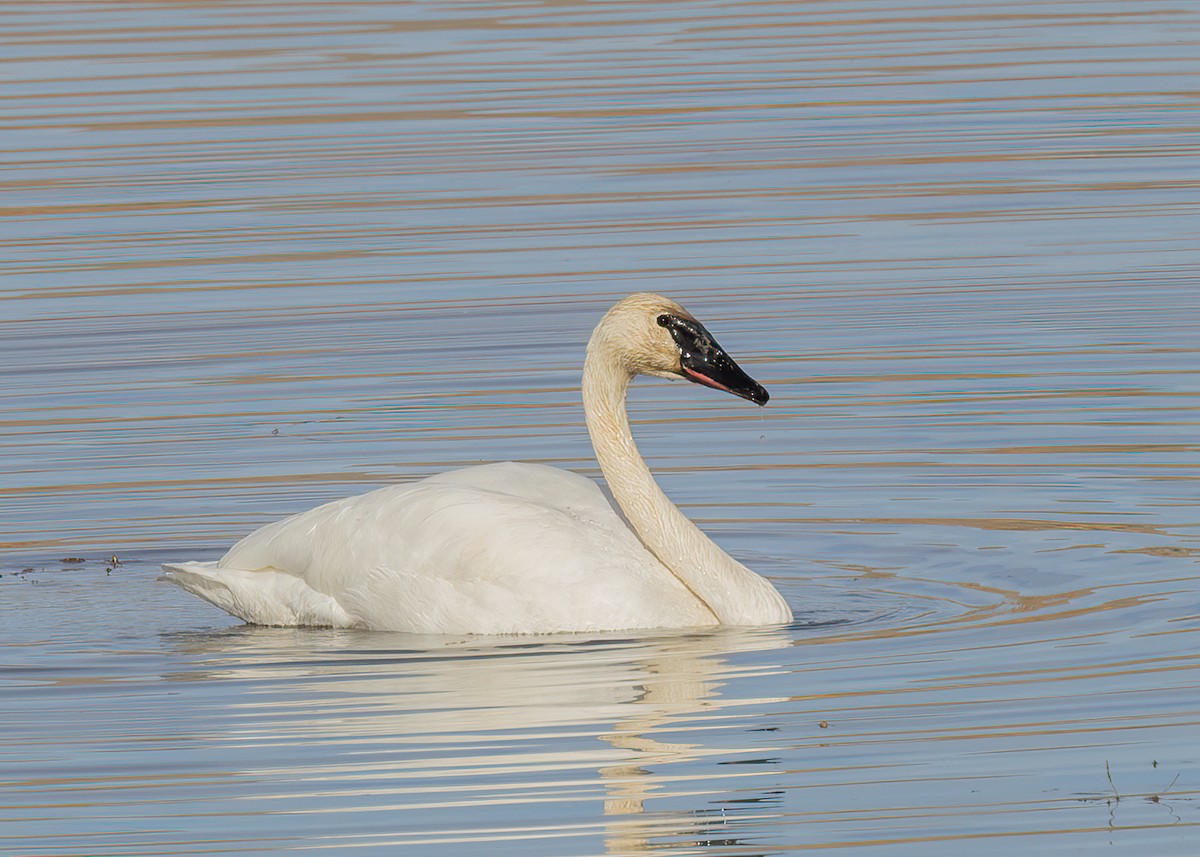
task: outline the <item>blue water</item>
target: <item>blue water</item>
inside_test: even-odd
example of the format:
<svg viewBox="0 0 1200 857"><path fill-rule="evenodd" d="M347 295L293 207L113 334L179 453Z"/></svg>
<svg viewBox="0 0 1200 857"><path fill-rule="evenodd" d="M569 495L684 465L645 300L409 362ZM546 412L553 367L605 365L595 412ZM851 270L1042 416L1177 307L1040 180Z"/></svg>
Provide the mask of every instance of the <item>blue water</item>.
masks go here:
<svg viewBox="0 0 1200 857"><path fill-rule="evenodd" d="M0 454L0 853L19 855L299 854L752 855L844 848L871 855L1194 853L1200 818L1200 512L1197 443L1200 167L1194 150L1200 12L1159 3L829 4L41 4L9 10L0 40L12 71L4 108L0 251ZM691 385L639 381L630 404L638 443L668 494L732 554L775 581L797 612L790 629L490 639L250 628L155 578L161 561L215 558L252 528L326 500L459 466L511 458L597 474L577 397L583 345L598 316L623 293L663 291L692 309L773 396L765 410Z"/></svg>

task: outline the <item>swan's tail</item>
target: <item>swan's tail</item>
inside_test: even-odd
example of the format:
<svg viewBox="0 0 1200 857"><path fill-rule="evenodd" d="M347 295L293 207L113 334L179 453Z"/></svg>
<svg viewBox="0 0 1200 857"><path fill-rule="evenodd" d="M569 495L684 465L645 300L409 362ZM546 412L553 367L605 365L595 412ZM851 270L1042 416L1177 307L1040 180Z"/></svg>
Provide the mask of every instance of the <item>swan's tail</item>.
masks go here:
<svg viewBox="0 0 1200 857"><path fill-rule="evenodd" d="M270 568L251 571L219 567L216 562L187 562L162 565L163 574L159 579L174 583L232 615L252 624L293 627L297 626L352 627L358 623L331 597L316 591L299 578Z"/></svg>

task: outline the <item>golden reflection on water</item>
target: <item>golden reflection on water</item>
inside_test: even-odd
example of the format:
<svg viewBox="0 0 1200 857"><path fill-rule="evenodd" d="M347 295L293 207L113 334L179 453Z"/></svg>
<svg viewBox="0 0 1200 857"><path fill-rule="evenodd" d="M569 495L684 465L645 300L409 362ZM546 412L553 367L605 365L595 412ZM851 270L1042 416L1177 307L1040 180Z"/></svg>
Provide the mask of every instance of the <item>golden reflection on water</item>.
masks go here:
<svg viewBox="0 0 1200 857"><path fill-rule="evenodd" d="M732 631L716 633L650 636L642 640L587 641L567 635L526 646L429 639L413 670L405 667L409 652L355 651L363 635L333 641L348 648L322 652L325 663L297 660L296 637L289 632L196 638L184 651L201 656L211 676L251 684L229 712L242 725L231 738L239 747L297 745L327 740L355 748L340 761L316 767L248 770L253 777L299 779L312 784L311 797L363 796L375 811L454 809L473 806L506 807L513 813L534 803L574 802L598 789L603 796L602 818L557 829L559 835L603 833L611 853L650 853L653 836L688 836L705 824L688 813L644 818L646 800L664 792L693 797L709 792L704 776L654 773L697 760L776 752L772 746L709 746L685 740L661 740L655 733L703 729L705 721L735 718L738 708L784 702L782 697L722 701L719 688L732 676L779 674L779 666L734 670L724 660L731 654L780 650L791 644L786 633ZM374 845L452 844L538 836L537 825L508 829L418 829L405 835L375 840ZM572 730L589 739L584 746L555 751L547 749ZM771 775L753 768L725 777L738 783ZM427 780L460 780L451 790L431 794ZM269 689L282 679L289 684L288 702L281 703ZM445 755L431 757L419 751L432 745L443 745ZM514 760L510 743L534 745ZM365 635L386 646L397 635ZM206 738L217 750L226 738L214 733Z"/></svg>
<svg viewBox="0 0 1200 857"><path fill-rule="evenodd" d="M414 850L431 854L753 854L837 848L903 853L1119 850L1191 855L1197 827L1197 473L1197 303L1196 10L1152 3L1011 3L975 10L929 5L484 4L82 4L63 17L34 6L8 14L0 62L19 73L4 96L0 316L5 411L0 416L0 682L5 703L0 851L27 854ZM631 404L638 440L669 494L731 551L778 583L798 612L787 631L598 640L446 641L245 629L151 580L160 560L213 557L255 525L348 493L487 460L532 459L596 475L575 392L587 331L615 296L647 287L681 298L773 393L764 411L664 382L640 385Z"/></svg>

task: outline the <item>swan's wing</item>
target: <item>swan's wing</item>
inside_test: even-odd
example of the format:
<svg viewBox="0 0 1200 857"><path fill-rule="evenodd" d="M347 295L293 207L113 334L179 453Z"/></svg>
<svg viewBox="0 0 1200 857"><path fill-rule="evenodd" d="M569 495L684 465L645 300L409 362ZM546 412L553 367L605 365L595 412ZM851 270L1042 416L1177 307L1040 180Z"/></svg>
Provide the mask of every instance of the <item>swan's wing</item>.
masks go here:
<svg viewBox="0 0 1200 857"><path fill-rule="evenodd" d="M512 527L534 530L540 537L513 550L513 557L528 560L531 553L544 552L553 536L590 527L612 541L616 556L631 548L638 557L649 556L594 482L578 474L542 465L506 462L445 472L417 482L385 487L365 494L337 500L258 529L233 546L218 563L218 567L251 570L273 568L304 579L322 593L341 590L352 570L382 566L418 570L433 577L452 577L466 573L460 565L432 560L456 556L466 549L495 554L507 540ZM469 573L474 577L490 574L476 562Z"/></svg>
<svg viewBox="0 0 1200 857"><path fill-rule="evenodd" d="M433 633L513 633L708 624L714 621L704 606L642 546L591 481L572 473L535 465L502 464L452 472L409 485L390 487L325 505L261 529L236 544L218 564L217 576L226 570L239 572L223 579L229 585L289 593L287 582L255 578L259 574L291 576L320 596L331 598L350 621L328 623ZM205 589L177 582L228 610ZM231 610L249 621L264 622L257 616Z"/></svg>

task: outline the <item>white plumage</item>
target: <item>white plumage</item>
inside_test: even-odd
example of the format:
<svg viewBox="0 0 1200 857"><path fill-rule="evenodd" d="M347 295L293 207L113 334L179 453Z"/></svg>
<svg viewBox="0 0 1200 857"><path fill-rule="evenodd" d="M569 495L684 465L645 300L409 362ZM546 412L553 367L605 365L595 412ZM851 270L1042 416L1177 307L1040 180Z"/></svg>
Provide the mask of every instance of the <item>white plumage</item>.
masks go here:
<svg viewBox="0 0 1200 857"><path fill-rule="evenodd" d="M510 462L463 469L329 503L262 528L238 542L219 562L167 564L165 577L245 621L264 625L357 627L437 634L512 634L787 622L791 612L771 584L730 558L689 522L658 488L633 445L624 408L625 389L635 373L687 378L764 401L767 393L744 375L695 320L675 303L654 295L634 295L615 305L590 339L584 375L585 413L601 467L629 524L589 478L551 467ZM712 344L709 363L697 362L693 335ZM688 331L668 331L666 319L680 320ZM751 393L736 388L744 382L753 385Z"/></svg>
<svg viewBox="0 0 1200 857"><path fill-rule="evenodd" d="M564 629L583 631L715 624L714 616L636 538L591 479L546 466L508 462L453 471L412 484L388 487L328 504L259 529L233 547L218 563L165 566L183 585L235 615L260 624L356 626L428 633L533 633Z"/></svg>

